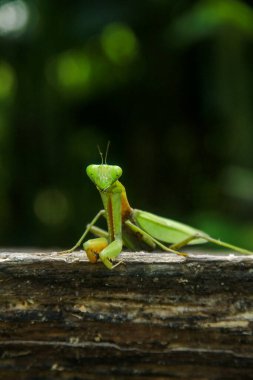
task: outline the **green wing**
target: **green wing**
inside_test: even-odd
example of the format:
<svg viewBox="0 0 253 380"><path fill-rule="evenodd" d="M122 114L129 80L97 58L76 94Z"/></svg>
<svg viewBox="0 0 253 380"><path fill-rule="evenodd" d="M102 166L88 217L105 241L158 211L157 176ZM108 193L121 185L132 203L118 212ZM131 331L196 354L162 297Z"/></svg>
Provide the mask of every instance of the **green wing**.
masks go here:
<svg viewBox="0 0 253 380"><path fill-rule="evenodd" d="M208 236L201 231L179 222L169 219L165 218L143 211L136 209L134 209L132 214L135 222L142 229L153 237L163 242L170 243L174 244L180 242L185 239L197 233ZM207 242L203 238L198 238L188 244L201 244Z"/></svg>

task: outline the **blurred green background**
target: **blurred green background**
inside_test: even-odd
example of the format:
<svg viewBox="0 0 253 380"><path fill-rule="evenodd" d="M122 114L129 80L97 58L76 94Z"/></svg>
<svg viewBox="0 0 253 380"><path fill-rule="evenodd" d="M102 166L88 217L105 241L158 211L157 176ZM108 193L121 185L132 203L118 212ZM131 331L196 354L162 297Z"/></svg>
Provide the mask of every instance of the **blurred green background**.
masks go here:
<svg viewBox="0 0 253 380"><path fill-rule="evenodd" d="M102 206L98 192L85 173L85 167L92 163L100 163L97 144L104 150L110 139L109 163L120 165L123 169L122 181L125 186L132 206L185 222L204 230L218 237L253 249L253 16L252 1L189 1L185 0L89 1L13 0L0 3L0 246L39 246L68 247L77 240L85 226Z"/></svg>

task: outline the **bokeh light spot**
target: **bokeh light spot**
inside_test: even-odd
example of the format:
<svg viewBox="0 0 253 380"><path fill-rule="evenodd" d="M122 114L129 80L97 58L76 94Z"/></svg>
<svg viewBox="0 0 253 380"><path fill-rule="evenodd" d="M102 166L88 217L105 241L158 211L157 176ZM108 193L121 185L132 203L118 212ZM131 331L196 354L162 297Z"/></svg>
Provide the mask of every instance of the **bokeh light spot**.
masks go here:
<svg viewBox="0 0 253 380"><path fill-rule="evenodd" d="M21 32L25 29L29 19L29 10L25 2L21 0L17 0L13 1L3 2L0 5L0 35L6 35L14 33Z"/></svg>
<svg viewBox="0 0 253 380"><path fill-rule="evenodd" d="M61 224L65 220L68 213L69 208L67 199L65 195L60 191L56 189L50 188L51 189L46 189L39 192L36 197L34 201L34 211L38 219L43 223L49 226L55 226Z"/></svg>
<svg viewBox="0 0 253 380"><path fill-rule="evenodd" d="M81 88L86 87L89 83L91 72L91 65L88 58L85 54L68 52L59 57L57 66L58 80L61 86L67 89L76 88Z"/></svg>
<svg viewBox="0 0 253 380"><path fill-rule="evenodd" d="M2 100L11 96L13 93L15 81L14 73L11 67L11 66L4 62L0 62L0 100Z"/></svg>
<svg viewBox="0 0 253 380"><path fill-rule="evenodd" d="M112 61L117 64L122 64L131 62L137 55L138 51L138 42L134 33L127 25L120 23L114 23L110 24L103 30L101 38L101 43L107 57Z"/></svg>

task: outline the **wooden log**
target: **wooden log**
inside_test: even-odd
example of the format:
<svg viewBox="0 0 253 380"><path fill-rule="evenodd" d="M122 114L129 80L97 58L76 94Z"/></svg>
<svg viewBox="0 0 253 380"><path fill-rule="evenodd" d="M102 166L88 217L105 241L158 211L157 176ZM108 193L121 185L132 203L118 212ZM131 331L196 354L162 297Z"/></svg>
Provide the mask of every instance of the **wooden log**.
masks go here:
<svg viewBox="0 0 253 380"><path fill-rule="evenodd" d="M55 252L32 250L21 251L13 250L2 250L0 254L0 379L44 379L145 379L253 379L253 256L248 256L208 251L190 251L189 257L185 258L168 253L123 252L120 257L126 263L110 271L100 263L95 265L90 264L82 251L62 256Z"/></svg>

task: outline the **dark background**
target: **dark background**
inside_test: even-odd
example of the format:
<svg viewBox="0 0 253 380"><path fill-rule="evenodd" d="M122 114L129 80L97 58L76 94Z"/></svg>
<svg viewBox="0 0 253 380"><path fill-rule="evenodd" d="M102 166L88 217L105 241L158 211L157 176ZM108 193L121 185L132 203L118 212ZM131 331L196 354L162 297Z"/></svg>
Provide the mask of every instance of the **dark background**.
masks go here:
<svg viewBox="0 0 253 380"><path fill-rule="evenodd" d="M111 141L108 162L123 167L122 181L125 186L132 206L188 223L221 238L253 249L253 107L253 10L250 1L189 1L185 0L89 1L16 0L0 2L0 245L5 246L39 246L68 247L77 240L85 226L102 206L97 190L85 174L85 167L92 163L101 163L96 144L104 151L108 140Z"/></svg>

